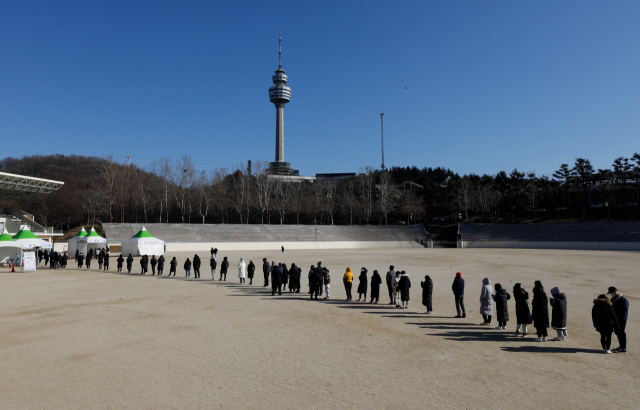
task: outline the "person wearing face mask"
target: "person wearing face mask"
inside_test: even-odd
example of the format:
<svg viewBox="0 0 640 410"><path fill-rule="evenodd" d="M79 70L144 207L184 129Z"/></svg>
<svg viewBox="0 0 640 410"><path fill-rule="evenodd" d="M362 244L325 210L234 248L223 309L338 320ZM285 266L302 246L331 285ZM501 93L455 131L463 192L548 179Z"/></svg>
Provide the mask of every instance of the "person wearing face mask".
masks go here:
<svg viewBox="0 0 640 410"><path fill-rule="evenodd" d="M362 298L366 303L368 286L367 270L365 267L361 267L361 272L359 276L359 282L357 290L359 297L358 302Z"/></svg>

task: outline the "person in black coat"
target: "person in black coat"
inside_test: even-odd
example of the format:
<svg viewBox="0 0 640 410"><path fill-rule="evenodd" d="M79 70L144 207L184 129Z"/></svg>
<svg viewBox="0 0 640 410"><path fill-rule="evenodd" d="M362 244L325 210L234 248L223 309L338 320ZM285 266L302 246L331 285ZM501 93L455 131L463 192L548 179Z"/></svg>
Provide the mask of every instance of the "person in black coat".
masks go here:
<svg viewBox="0 0 640 410"><path fill-rule="evenodd" d="M148 272L149 264L149 260L148 255L144 255L141 259L141 262L142 274L146 274Z"/></svg>
<svg viewBox="0 0 640 410"><path fill-rule="evenodd" d="M466 312L464 304L464 296L465 282L461 276L461 272L457 272L454 280L452 286L452 290L454 294L457 313L457 317L456 315L455 318L466 318Z"/></svg>
<svg viewBox="0 0 640 410"><path fill-rule="evenodd" d="M173 257L171 261L170 262L170 270L169 275L170 277L172 272L174 277L175 277L177 269L177 262L176 257Z"/></svg>
<svg viewBox="0 0 640 410"><path fill-rule="evenodd" d="M289 282L289 271L285 263L282 263L282 281L283 287L283 288L281 289L286 291L286 287Z"/></svg>
<svg viewBox="0 0 640 410"><path fill-rule="evenodd" d="M266 258L263 258L263 269L264 283L263 287L267 287L269 286L269 282L270 266Z"/></svg>
<svg viewBox="0 0 640 410"><path fill-rule="evenodd" d="M93 252L90 250L87 255L86 258L86 268L89 269L90 269L90 264L93 257Z"/></svg>
<svg viewBox="0 0 640 410"><path fill-rule="evenodd" d="M159 255L161 256L158 259L157 270L158 268L158 275L162 275L163 274L165 259L163 255Z"/></svg>
<svg viewBox="0 0 640 410"><path fill-rule="evenodd" d="M64 252L61 258L61 265L62 269L66 269L68 258L68 256L66 252Z"/></svg>
<svg viewBox="0 0 640 410"><path fill-rule="evenodd" d="M409 290L411 286L411 283L409 277L404 270L402 271L398 285L398 288L400 292L402 304L402 309L408 309L410 298L410 294Z"/></svg>
<svg viewBox="0 0 640 410"><path fill-rule="evenodd" d="M212 254L213 254L213 258L215 259L217 258L218 248L214 248Z"/></svg>
<svg viewBox="0 0 640 410"><path fill-rule="evenodd" d="M152 273L152 275L155 275L155 270L157 263L157 258L156 260L155 255L152 255L152 259L151 257L150 262Z"/></svg>
<svg viewBox="0 0 640 410"><path fill-rule="evenodd" d="M627 339L626 334L626 325L628 318L629 302L616 287L612 286L608 288L608 292L611 296L611 301L618 323L619 329L616 333L620 346L612 350L617 353L627 353L626 344Z"/></svg>
<svg viewBox="0 0 640 410"><path fill-rule="evenodd" d="M386 282L389 294L390 300L389 306L395 304L394 298L393 279L396 278L396 273L392 264L389 268L389 270L386 275Z"/></svg>
<svg viewBox="0 0 640 410"><path fill-rule="evenodd" d="M194 275L195 279L199 279L200 277L200 273L201 261L198 255L196 253L194 256L193 263Z"/></svg>
<svg viewBox="0 0 640 410"><path fill-rule="evenodd" d="M45 267L46 267L49 261L49 254L48 250L46 250L44 251L44 255ZM78 259L78 257L76 254L76 259ZM78 252L78 251L79 250L75 251Z"/></svg>
<svg viewBox="0 0 640 410"><path fill-rule="evenodd" d="M361 272L359 276L359 282L357 290L359 297L358 302L362 298L364 302L366 302L368 287L368 280L367 275L368 271L365 267L361 267Z"/></svg>
<svg viewBox="0 0 640 410"><path fill-rule="evenodd" d="M379 303L380 292L381 278L377 270L374 270L373 273L371 280L371 294L370 292L371 299L370 303L374 303L374 299L375 299L375 303Z"/></svg>
<svg viewBox="0 0 640 410"><path fill-rule="evenodd" d="M592 309L592 321L595 328L601 335L601 342L603 353L608 354L613 353L609 350L611 345L613 331L619 332L619 325L611 302L606 295L602 294L593 301L594 305Z"/></svg>
<svg viewBox="0 0 640 410"><path fill-rule="evenodd" d="M76 256L76 261L78 265L78 269L80 269L83 267L84 257L83 253L81 251L77 257Z"/></svg>
<svg viewBox="0 0 640 410"><path fill-rule="evenodd" d="M298 287L299 280L299 276L298 269L295 263L292 263L290 268L289 271L289 287L290 293L295 292Z"/></svg>
<svg viewBox="0 0 640 410"><path fill-rule="evenodd" d="M126 260L127 268L128 273L130 273L132 268L132 265L134 260L131 253L129 255Z"/></svg>
<svg viewBox="0 0 640 410"><path fill-rule="evenodd" d="M508 306L507 302L511 297L507 292L499 283L495 283L495 289L496 293L492 296L495 303L496 309L496 317L498 321L498 326L494 329L506 329L506 322L509 322Z"/></svg>
<svg viewBox="0 0 640 410"><path fill-rule="evenodd" d="M220 279L219 279L221 282L224 274L224 281L226 281L227 269L228 271L229 263L226 256L225 258L224 256L222 263L221 264L220 275Z"/></svg>
<svg viewBox="0 0 640 410"><path fill-rule="evenodd" d="M185 278L189 278L191 274L191 271L192 263L189 258L187 258L183 266L183 267L185 271Z"/></svg>
<svg viewBox="0 0 640 410"><path fill-rule="evenodd" d="M567 304L566 295L560 291L559 287L555 287L550 290L553 297L549 300L552 307L551 326L557 332L557 336L551 340L555 341L565 341L567 336L567 326L566 322L567 316Z"/></svg>
<svg viewBox="0 0 640 410"><path fill-rule="evenodd" d="M281 272L279 268L280 267L276 265L274 261L272 261L270 269L271 279L272 292L272 296L275 295L276 290L277 290L279 295L281 295L281 287L282 283Z"/></svg>
<svg viewBox="0 0 640 410"><path fill-rule="evenodd" d="M80 255L79 249L76 249L75 256L74 254L75 259L78 259L79 253ZM46 249L45 252L46 254Z"/></svg>
<svg viewBox="0 0 640 410"><path fill-rule="evenodd" d="M433 314L432 304L433 282L429 275L425 275L425 280L421 282L422 292L422 303L427 309L426 314Z"/></svg>
<svg viewBox="0 0 640 410"><path fill-rule="evenodd" d="M247 268L248 278L250 279L250 283L248 284L252 285L252 283L255 271L255 264L254 264L251 259Z"/></svg>
<svg viewBox="0 0 640 410"><path fill-rule="evenodd" d="M108 271L109 267L109 261L110 257L109 253L105 253L104 258L104 271Z"/></svg>
<svg viewBox="0 0 640 410"><path fill-rule="evenodd" d="M99 270L102 270L102 268L104 260L104 254L101 252L99 252L98 256L97 260L98 259Z"/></svg>
<svg viewBox="0 0 640 410"><path fill-rule="evenodd" d="M324 275L320 276L317 272L317 268L311 265L310 270L308 275L309 281L310 295L310 299L318 299L319 289L322 283L322 279L319 279Z"/></svg>
<svg viewBox="0 0 640 410"><path fill-rule="evenodd" d="M522 331L523 337L527 337L527 325L532 324L532 320L528 304L529 294L525 290L520 283L515 283L513 290L513 294L515 302L516 316L517 320L516 331L515 330L516 336L519 335L519 330L522 325Z"/></svg>
<svg viewBox="0 0 640 410"><path fill-rule="evenodd" d="M537 338L533 341L540 342L547 342L547 329L549 326L548 300L541 281L535 281L533 292L532 307L532 320L537 333Z"/></svg>
<svg viewBox="0 0 640 410"><path fill-rule="evenodd" d="M122 255L121 253L117 259L117 272L121 272L123 267L124 257L123 259Z"/></svg>
<svg viewBox="0 0 640 410"><path fill-rule="evenodd" d="M210 259L210 264L212 280L215 280L215 276L217 267L217 263L216 259L212 256Z"/></svg>

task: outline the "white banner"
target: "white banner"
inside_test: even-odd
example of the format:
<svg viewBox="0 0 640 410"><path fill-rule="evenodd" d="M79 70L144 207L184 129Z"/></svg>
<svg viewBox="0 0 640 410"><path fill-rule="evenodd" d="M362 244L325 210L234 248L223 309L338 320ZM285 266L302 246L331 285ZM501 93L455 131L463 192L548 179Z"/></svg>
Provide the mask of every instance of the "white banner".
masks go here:
<svg viewBox="0 0 640 410"><path fill-rule="evenodd" d="M25 252L23 256L24 266L24 271L35 271L36 269L36 257L35 252Z"/></svg>

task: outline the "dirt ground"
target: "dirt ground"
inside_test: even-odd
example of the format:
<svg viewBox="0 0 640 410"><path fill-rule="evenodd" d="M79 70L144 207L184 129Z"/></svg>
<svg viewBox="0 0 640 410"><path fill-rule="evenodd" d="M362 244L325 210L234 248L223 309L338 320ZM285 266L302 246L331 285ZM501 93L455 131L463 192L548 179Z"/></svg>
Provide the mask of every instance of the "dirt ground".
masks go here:
<svg viewBox="0 0 640 410"><path fill-rule="evenodd" d="M220 251L218 261L227 255L232 265L226 282L211 281L207 255L203 255L202 280L186 280L182 268L175 278L139 275L138 259L131 274L117 274L112 256L110 272L76 270L73 264L66 270L43 269L25 274L0 270L0 409L518 409L568 409L637 408L637 390L640 385L639 335L640 253L571 251L470 249L287 251L286 255ZM512 290L514 282L522 282L528 291L540 279L548 290L558 285L568 298L568 341L533 343L532 338L515 337L513 319L505 332L480 326L479 293L484 276ZM341 279L347 265L357 274L362 266L385 273L390 263L408 272L412 281L410 310L399 310L389 305L385 285L378 305L346 301ZM320 260L332 271L332 301L310 301L303 293L273 296L264 287L259 261L264 258L302 265L304 278L309 266ZM628 329L629 354L600 354L599 335L591 325L591 301L613 284L631 301ZM451 283L458 270L466 281L467 319L456 319ZM255 261L259 268L253 286L237 284L237 265L241 256ZM434 316L426 316L421 301L420 282L428 273L434 281ZM515 305L510 301L510 316L515 320ZM187 255L176 253L180 266Z"/></svg>

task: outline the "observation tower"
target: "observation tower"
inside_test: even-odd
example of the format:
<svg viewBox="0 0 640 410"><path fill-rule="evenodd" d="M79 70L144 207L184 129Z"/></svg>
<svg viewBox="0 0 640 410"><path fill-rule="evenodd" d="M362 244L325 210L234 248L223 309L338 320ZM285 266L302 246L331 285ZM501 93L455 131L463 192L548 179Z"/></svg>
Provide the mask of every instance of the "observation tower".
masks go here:
<svg viewBox="0 0 640 410"><path fill-rule="evenodd" d="M272 77L273 84L269 89L269 95L270 101L276 106L276 151L275 162L270 163L270 170L272 174L279 175L298 175L298 171L291 169L290 163L284 161L284 119L283 117L285 105L290 101L291 93L291 88L286 85L288 78L285 74L285 70L282 69L281 58L281 35L279 38L279 68Z"/></svg>

